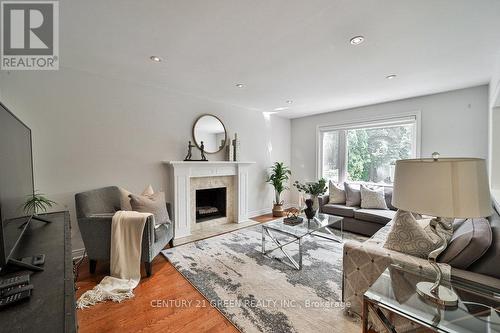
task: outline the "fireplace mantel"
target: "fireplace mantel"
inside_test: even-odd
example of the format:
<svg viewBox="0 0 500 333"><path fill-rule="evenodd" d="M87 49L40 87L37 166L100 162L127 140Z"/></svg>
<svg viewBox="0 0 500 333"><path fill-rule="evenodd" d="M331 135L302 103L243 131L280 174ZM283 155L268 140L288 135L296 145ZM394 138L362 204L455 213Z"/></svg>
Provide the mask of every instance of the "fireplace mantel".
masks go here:
<svg viewBox="0 0 500 333"><path fill-rule="evenodd" d="M232 176L236 177L235 210L236 223L248 220L248 168L256 162L205 161L163 161L169 168L169 185L171 190L173 205L174 237L179 238L191 235L191 218L192 220L190 189L191 185L191 178L198 177L211 177Z"/></svg>

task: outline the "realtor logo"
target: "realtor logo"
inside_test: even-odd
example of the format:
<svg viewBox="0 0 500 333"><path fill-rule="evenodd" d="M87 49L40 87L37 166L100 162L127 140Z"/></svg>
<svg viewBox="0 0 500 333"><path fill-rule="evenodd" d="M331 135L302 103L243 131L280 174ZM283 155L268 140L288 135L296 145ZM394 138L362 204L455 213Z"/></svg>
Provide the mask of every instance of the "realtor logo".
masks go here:
<svg viewBox="0 0 500 333"><path fill-rule="evenodd" d="M58 16L59 12L58 7L58 1L1 1L1 70L57 70L59 67L59 57L58 53L59 49Z"/></svg>

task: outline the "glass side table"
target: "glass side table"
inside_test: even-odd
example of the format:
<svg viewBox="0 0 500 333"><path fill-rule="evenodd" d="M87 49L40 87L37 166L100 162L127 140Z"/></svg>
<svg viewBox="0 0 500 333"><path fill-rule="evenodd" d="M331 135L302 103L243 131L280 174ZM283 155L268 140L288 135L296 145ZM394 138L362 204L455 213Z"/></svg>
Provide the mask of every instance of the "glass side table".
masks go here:
<svg viewBox="0 0 500 333"><path fill-rule="evenodd" d="M426 301L416 293L416 283L422 281L431 281L431 279L424 277L417 272L407 272L396 266L390 266L365 293L363 299L363 333L368 332L368 317L369 313L375 316L389 332L398 332L393 322L390 318L392 313L398 315L418 325L437 332L455 333L500 332L500 294L487 289L481 290L477 287L460 283L450 283L446 286L453 288L459 297L458 307L446 308L440 307L436 304Z"/></svg>

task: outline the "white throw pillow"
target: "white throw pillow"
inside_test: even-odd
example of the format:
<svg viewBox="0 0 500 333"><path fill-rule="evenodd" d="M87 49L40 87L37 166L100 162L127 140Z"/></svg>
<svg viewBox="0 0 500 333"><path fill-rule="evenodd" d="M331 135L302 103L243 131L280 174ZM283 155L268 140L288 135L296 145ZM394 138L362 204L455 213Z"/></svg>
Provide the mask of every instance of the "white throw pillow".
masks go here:
<svg viewBox="0 0 500 333"><path fill-rule="evenodd" d="M345 204L346 202L346 194L344 189L339 186L341 185L336 184L331 181L329 183L329 203L336 204Z"/></svg>
<svg viewBox="0 0 500 333"><path fill-rule="evenodd" d="M390 232L388 234L384 247L399 252L422 258L427 258L430 252L438 248L441 244L440 238L434 233L429 225L430 219L423 219L417 221L412 213L402 210L398 210L393 220ZM446 230L439 225L435 229L449 242L452 236L452 230Z"/></svg>
<svg viewBox="0 0 500 333"><path fill-rule="evenodd" d="M361 195L361 208L368 209L382 209L387 210L388 208L385 199L385 193L383 187L375 188L370 188L362 184L361 185L360 189Z"/></svg>

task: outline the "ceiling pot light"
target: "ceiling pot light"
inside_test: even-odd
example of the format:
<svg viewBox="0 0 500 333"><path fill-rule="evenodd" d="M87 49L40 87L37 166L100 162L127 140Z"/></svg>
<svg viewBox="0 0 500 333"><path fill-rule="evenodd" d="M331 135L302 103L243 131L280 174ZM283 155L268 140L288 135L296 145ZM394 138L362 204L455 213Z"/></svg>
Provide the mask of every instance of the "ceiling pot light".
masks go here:
<svg viewBox="0 0 500 333"><path fill-rule="evenodd" d="M358 45L364 42L365 38L362 36L355 36L350 39L350 44L353 45Z"/></svg>
<svg viewBox="0 0 500 333"><path fill-rule="evenodd" d="M386 79L391 80L396 78L398 76L396 74L392 74L387 76L386 75Z"/></svg>
<svg viewBox="0 0 500 333"><path fill-rule="evenodd" d="M245 86L243 84L239 83L235 85L237 88L242 88Z"/></svg>
<svg viewBox="0 0 500 333"><path fill-rule="evenodd" d="M150 56L150 60L154 61L155 62L161 62L162 60L162 58L158 56Z"/></svg>
<svg viewBox="0 0 500 333"><path fill-rule="evenodd" d="M291 100L287 100L286 102L287 104L291 104L294 102Z"/></svg>

